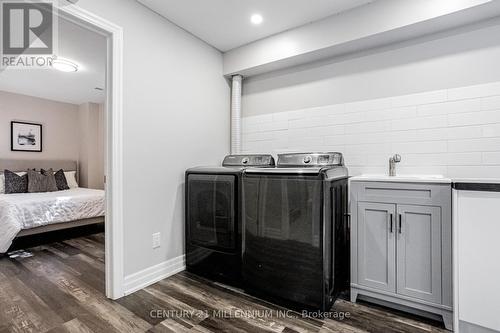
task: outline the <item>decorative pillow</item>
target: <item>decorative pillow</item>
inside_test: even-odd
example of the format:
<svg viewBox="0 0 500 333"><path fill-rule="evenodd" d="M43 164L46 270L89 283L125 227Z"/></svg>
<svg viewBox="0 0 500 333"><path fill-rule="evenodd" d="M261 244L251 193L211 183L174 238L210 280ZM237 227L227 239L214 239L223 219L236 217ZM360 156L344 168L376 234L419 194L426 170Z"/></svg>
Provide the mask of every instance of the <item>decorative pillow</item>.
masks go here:
<svg viewBox="0 0 500 333"><path fill-rule="evenodd" d="M4 170L5 184L5 194L22 193L27 193L28 187L28 178L27 174L19 175L15 173L8 170Z"/></svg>
<svg viewBox="0 0 500 333"><path fill-rule="evenodd" d="M45 175L32 170L28 170L27 177L28 175L28 193L51 192L57 191L58 190L55 179L54 174L52 168L46 171L44 170Z"/></svg>
<svg viewBox="0 0 500 333"><path fill-rule="evenodd" d="M65 177L69 188L71 189L78 188L79 186L76 180L76 171L70 171L68 172L64 172Z"/></svg>
<svg viewBox="0 0 500 333"><path fill-rule="evenodd" d="M5 176L2 174L0 174L0 194L4 194L5 192Z"/></svg>
<svg viewBox="0 0 500 333"><path fill-rule="evenodd" d="M51 168L47 170L41 169L41 174L48 177L47 184L47 192L51 192L58 191L59 189L57 185L57 182L55 178L55 174L52 168Z"/></svg>
<svg viewBox="0 0 500 333"><path fill-rule="evenodd" d="M68 190L69 188L63 169L60 169L54 174L56 183L58 190Z"/></svg>

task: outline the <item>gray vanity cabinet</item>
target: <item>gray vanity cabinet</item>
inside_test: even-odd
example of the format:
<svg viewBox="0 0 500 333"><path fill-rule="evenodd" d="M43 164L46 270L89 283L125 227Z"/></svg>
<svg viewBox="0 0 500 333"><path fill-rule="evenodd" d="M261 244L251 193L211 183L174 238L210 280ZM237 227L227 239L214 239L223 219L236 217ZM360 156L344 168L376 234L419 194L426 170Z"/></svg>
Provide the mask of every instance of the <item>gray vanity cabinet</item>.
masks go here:
<svg viewBox="0 0 500 333"><path fill-rule="evenodd" d="M402 310L407 310L418 314L433 313L442 316L447 329L452 326L451 228L451 184L383 182L356 181L351 180L350 206L351 222L351 299L354 303L359 296Z"/></svg>
<svg viewBox="0 0 500 333"><path fill-rule="evenodd" d="M374 288L391 292L396 292L396 267L395 263L396 255L396 245L394 233L391 229L394 230L394 218L396 211L396 205L379 203L360 202L358 205L358 235L359 239L358 254L358 268L359 284Z"/></svg>
<svg viewBox="0 0 500 333"><path fill-rule="evenodd" d="M441 303L441 216L440 207L405 205L398 205L397 210L398 221L397 242L397 293L403 295L409 296L436 303Z"/></svg>

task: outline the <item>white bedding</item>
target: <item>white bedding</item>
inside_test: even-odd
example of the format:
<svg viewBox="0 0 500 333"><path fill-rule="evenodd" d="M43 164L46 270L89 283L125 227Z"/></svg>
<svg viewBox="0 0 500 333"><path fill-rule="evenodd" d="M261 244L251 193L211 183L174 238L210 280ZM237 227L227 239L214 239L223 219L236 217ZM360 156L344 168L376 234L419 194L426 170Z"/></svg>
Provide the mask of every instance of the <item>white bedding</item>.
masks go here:
<svg viewBox="0 0 500 333"><path fill-rule="evenodd" d="M0 194L0 253L6 252L15 237L21 230L34 228L50 224L69 222L82 219L105 216L105 198L104 191L84 188L75 188L63 191L40 193Z"/></svg>

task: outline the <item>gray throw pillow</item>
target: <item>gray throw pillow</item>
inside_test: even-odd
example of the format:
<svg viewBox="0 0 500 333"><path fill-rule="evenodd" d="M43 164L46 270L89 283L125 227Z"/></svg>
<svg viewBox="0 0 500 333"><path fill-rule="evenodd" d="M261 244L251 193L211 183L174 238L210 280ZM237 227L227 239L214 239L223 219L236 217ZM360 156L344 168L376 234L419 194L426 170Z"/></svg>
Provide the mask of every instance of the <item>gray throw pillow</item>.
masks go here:
<svg viewBox="0 0 500 333"><path fill-rule="evenodd" d="M68 190L69 188L66 178L64 174L64 170L62 169L61 169L54 173L51 169L47 170L41 169L41 174L50 176L52 174L54 175L55 183L58 191L63 190Z"/></svg>
<svg viewBox="0 0 500 333"><path fill-rule="evenodd" d="M69 188L66 177L65 176L64 171L65 170L61 169L54 174L58 190L68 190Z"/></svg>
<svg viewBox="0 0 500 333"><path fill-rule="evenodd" d="M51 192L58 190L55 179L53 170L51 169L44 171L45 175L32 170L28 170L28 193Z"/></svg>
<svg viewBox="0 0 500 333"><path fill-rule="evenodd" d="M27 174L20 176L13 172L8 170L4 170L5 184L5 193L7 194L22 193L26 193L28 189L28 178Z"/></svg>

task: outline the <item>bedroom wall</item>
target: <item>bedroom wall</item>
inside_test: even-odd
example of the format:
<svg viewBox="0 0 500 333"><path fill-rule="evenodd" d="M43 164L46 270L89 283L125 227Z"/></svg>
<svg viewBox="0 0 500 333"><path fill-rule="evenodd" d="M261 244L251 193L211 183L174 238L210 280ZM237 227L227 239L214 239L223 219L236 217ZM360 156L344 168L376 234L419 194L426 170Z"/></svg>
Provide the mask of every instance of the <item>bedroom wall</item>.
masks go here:
<svg viewBox="0 0 500 333"><path fill-rule="evenodd" d="M352 174L387 172L388 157L396 152L402 155L402 161L398 168L400 172L442 174L452 177L497 177L500 173L500 67L497 62L500 57L500 20L496 19L456 30L394 45L362 54L348 55L341 59L334 59L249 78L243 82L243 148L245 152L275 152L322 150L338 150L344 153Z"/></svg>
<svg viewBox="0 0 500 333"><path fill-rule="evenodd" d="M184 252L184 173L187 168L197 165L219 164L229 149L229 87L222 75L222 56L220 52L133 0L80 0L77 5L123 27L124 37L123 125L124 129L124 262L126 289L181 266ZM152 249L152 233L161 232L161 248Z"/></svg>
<svg viewBox="0 0 500 333"><path fill-rule="evenodd" d="M79 134L80 138L79 143L80 186L95 189L104 189L104 148L105 144L104 139L104 128L103 124L104 120L104 110L102 104L88 103L84 103L78 107L79 125Z"/></svg>
<svg viewBox="0 0 500 333"><path fill-rule="evenodd" d="M0 157L4 158L21 159L61 159L78 160L79 136L74 134L78 132L78 106L76 105L7 92L0 91ZM42 152L12 152L10 147L11 141L10 137L11 133L10 127L13 120L39 123L43 125L42 133L43 137L43 143Z"/></svg>

